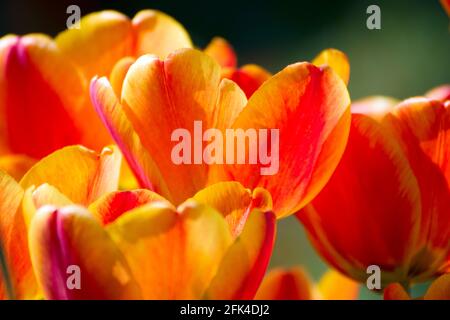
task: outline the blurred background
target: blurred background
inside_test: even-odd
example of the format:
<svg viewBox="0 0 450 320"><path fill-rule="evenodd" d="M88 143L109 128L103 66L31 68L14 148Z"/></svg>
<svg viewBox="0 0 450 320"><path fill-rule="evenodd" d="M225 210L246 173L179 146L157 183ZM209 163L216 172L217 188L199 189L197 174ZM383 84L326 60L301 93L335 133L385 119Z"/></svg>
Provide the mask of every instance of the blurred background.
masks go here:
<svg viewBox="0 0 450 320"><path fill-rule="evenodd" d="M402 99L421 94L438 85L450 82L450 43L449 20L438 0L410 0L382 1L348 0L344 1L306 0L263 1L243 0L212 1L128 0L103 1L99 0L33 0L16 0L0 2L0 36L8 33L23 34L39 31L54 36L66 27L66 8L72 4L78 5L83 15L95 11L106 9L116 9L131 17L141 9L152 8L161 10L173 16L186 27L197 47L204 47L213 36L222 36L231 42L237 52L240 64L255 63L263 66L272 72L276 72L293 62L310 60L323 49L333 47L340 49L348 55L351 63L351 76L349 88L353 100L370 95L387 95ZM311 247L301 225L292 217L280 221L275 251L271 263L271 267L303 265L314 279L318 279L327 268ZM369 30L366 26L367 15L366 10L371 3L381 7L381 30ZM380 298L379 296L362 289L361 298Z"/></svg>

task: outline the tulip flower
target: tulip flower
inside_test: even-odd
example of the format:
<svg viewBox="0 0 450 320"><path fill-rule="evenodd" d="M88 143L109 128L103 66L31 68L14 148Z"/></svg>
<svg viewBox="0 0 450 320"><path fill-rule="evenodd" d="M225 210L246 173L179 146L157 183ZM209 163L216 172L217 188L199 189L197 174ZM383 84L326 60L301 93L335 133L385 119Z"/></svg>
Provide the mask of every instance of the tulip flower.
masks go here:
<svg viewBox="0 0 450 320"><path fill-rule="evenodd" d="M270 212L271 204L270 195L264 189L257 189L252 193L235 182L226 182L210 186L176 208L160 195L148 190L119 191L106 194L86 208L69 204L37 207L29 206L27 216L32 216L29 237L30 252L36 276L45 298L50 299L252 299L269 262L275 235L275 216ZM72 290L67 286L68 276L67 271L70 266L77 266L80 270L80 289ZM36 199L60 199L60 194L53 188L36 189L31 201L37 203Z"/></svg>
<svg viewBox="0 0 450 320"><path fill-rule="evenodd" d="M358 297L359 284L333 270L330 270L325 273L317 284L314 284L305 270L301 267L294 267L289 269L285 269L279 268L271 270L265 277L255 297L256 300L354 300Z"/></svg>
<svg viewBox="0 0 450 320"><path fill-rule="evenodd" d="M352 108L352 119L349 140L342 159L327 185L312 202L296 215L306 228L313 244L325 260L343 273L364 283L370 275L366 273L368 265L380 266L382 287L394 282L402 283L406 287L411 283L433 278L447 269L450 245L450 193L449 188L450 180L449 159L450 109L444 102L417 96L394 106L383 99L381 108L376 100L371 99Z"/></svg>
<svg viewBox="0 0 450 320"><path fill-rule="evenodd" d="M59 150L44 158L30 169L19 183L0 170L0 240L13 290L14 296L9 298L26 299L40 298L41 294L34 275L29 254L27 229L32 217L31 213L39 207L46 204L54 204L65 205L73 202L87 205L96 200L105 193L117 190L121 156L119 151L106 147L100 155L77 145ZM0 277L0 299L6 298L3 282Z"/></svg>
<svg viewBox="0 0 450 320"><path fill-rule="evenodd" d="M432 283L422 298L425 300L450 300L450 274L444 274L432 282ZM384 300L411 300L410 296L405 290L403 286L399 283L394 283L387 286L384 291Z"/></svg>
<svg viewBox="0 0 450 320"><path fill-rule="evenodd" d="M279 218L294 213L310 201L326 183L336 166L345 147L350 119L349 98L345 84L330 67L317 67L309 63L299 63L291 65L269 79L247 100L243 91L231 80L221 79L221 66L207 55L194 49L182 49L170 54L164 61L146 54L135 61L121 61L113 70L109 81L106 77L94 79L91 84L91 98L104 123L124 155L142 187L155 191L176 205L181 203L206 186L218 181L235 180L252 190L262 186L271 193L274 203L274 211ZM171 139L174 130L184 128L194 137L193 125L195 121L203 123L203 129L214 128L222 132L228 129L279 129L279 171L274 176L261 175L262 164L237 164L224 166L219 164L175 164L172 160L173 143ZM250 152L246 148L246 160Z"/></svg>
<svg viewBox="0 0 450 320"><path fill-rule="evenodd" d="M54 40L44 35L34 34L23 36L8 35L0 39L0 115L2 119L0 129L0 157L0 168L19 178L35 161L65 146L80 143L90 148L99 150L112 141L99 119L91 104L88 91L89 82L94 75L108 75L117 61L126 56L138 56L144 53L152 53L164 57L170 52L178 48L192 46L189 36L182 26L172 18L161 12L150 10L145 10L138 13L132 20L115 11L104 11L90 14L82 18L80 22L81 29L69 29L59 34Z"/></svg>
<svg viewBox="0 0 450 320"><path fill-rule="evenodd" d="M222 67L222 78L226 78L231 80L238 84L248 98L267 80L271 77L270 72L255 64L247 64L237 69L237 58L233 48L224 38L216 37L209 43L204 52L215 59ZM345 54L338 50L334 49L326 49L313 59L312 63L315 65L327 65L333 68L341 77L346 84L348 84L350 72L349 62Z"/></svg>

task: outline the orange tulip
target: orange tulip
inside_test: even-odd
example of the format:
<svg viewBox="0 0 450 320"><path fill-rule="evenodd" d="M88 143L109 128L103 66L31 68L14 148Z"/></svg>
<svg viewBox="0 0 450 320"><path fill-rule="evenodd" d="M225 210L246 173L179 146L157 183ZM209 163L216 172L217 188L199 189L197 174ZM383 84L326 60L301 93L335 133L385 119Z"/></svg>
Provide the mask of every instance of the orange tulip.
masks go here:
<svg viewBox="0 0 450 320"><path fill-rule="evenodd" d="M358 296L359 284L333 270L326 272L317 284L312 283L307 273L300 267L295 267L290 269L273 269L266 275L255 297L258 300L355 300Z"/></svg>
<svg viewBox="0 0 450 320"><path fill-rule="evenodd" d="M428 300L450 300L450 274L444 274L432 282L432 283L425 294L421 299ZM410 295L406 291L400 283L394 283L387 286L384 291L384 300L411 300Z"/></svg>
<svg viewBox="0 0 450 320"><path fill-rule="evenodd" d="M245 94L232 80L221 79L221 67L206 54L192 49L183 49L173 53L163 61L147 54L136 61L123 59L113 70L110 79L98 78L91 82L91 98L103 121L126 158L142 187L148 188L162 195L174 204L179 204L209 184L222 180L236 180L252 190L259 186L267 189L274 199L274 212L280 217L294 213L312 199L326 183L337 164L345 147L350 119L348 91L342 80L328 67L317 67L308 63L299 63L289 66L268 80L247 100ZM196 164L177 165L171 161L171 134L175 129L185 128L193 135L193 121L202 121L204 128L229 129L257 129L278 128L280 133L279 150L279 174L264 177L260 174L261 164L238 165Z"/></svg>
<svg viewBox="0 0 450 320"><path fill-rule="evenodd" d="M95 200L105 193L116 190L118 183L118 172L122 158L117 150L107 148L99 155L82 147L74 146L59 150L43 159L31 168L19 183L0 170L0 241L2 245L8 271L12 284L14 297L18 299L27 299L38 298L40 294L31 265L29 254L27 237L27 228L32 218L31 214L36 208L48 203L62 205L74 202L84 204L88 204ZM0 289L0 300L5 298L5 292ZM4 288L1 277L0 278L0 288Z"/></svg>
<svg viewBox="0 0 450 320"><path fill-rule="evenodd" d="M0 39L0 156L7 156L0 159L0 168L18 177L34 163L33 159L39 159L64 146L80 143L90 148L99 150L112 141L94 110L89 98L88 88L90 79L96 75L108 75L117 61L126 56L138 56L148 52L164 57L170 52L178 48L192 46L189 36L181 25L172 18L158 11L145 10L138 13L132 20L115 11L104 11L90 14L82 18L80 22L81 29L69 29L59 34L54 40L44 35L34 34L21 37L8 35Z"/></svg>
<svg viewBox="0 0 450 320"><path fill-rule="evenodd" d="M352 106L352 120L348 144L341 161L327 185L309 205L297 215L308 231L313 244L324 258L343 273L364 283L368 277L365 269L370 265L378 265L382 272L381 277L382 285L397 282L407 284L413 281L422 281L433 277L446 269L450 246L450 193L449 189L450 175L450 149L448 145L450 138L450 108L440 101L417 97L409 99L395 106L386 99L370 99Z"/></svg>
<svg viewBox="0 0 450 320"><path fill-rule="evenodd" d="M252 193L233 181L211 186L176 208L159 195L148 190L123 191L106 194L87 208L71 205L41 206L38 210L29 207L28 215L32 216L29 241L31 256L36 276L45 298L50 299L252 299L266 270L272 249L275 235L275 217L270 211L271 204L270 195L261 188ZM72 291L67 284L68 278L67 269L76 265L80 271L80 288ZM35 190L41 199L54 199L59 198L54 189Z"/></svg>

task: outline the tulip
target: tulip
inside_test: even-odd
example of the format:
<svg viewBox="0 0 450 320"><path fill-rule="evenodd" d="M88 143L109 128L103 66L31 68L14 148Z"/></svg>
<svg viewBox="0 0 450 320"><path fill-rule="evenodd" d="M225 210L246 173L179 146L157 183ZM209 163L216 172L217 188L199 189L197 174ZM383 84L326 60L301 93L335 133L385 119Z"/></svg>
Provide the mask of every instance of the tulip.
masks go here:
<svg viewBox="0 0 450 320"><path fill-rule="evenodd" d="M94 79L91 84L91 98L105 125L120 148L141 185L162 195L172 203L178 205L206 186L218 181L235 180L252 190L262 186L271 193L274 201L274 211L278 218L294 213L310 201L326 183L337 164L345 147L350 119L349 105L350 101L345 84L329 67L317 67L309 63L299 63L289 66L268 80L247 100L243 91L231 80L221 79L221 66L207 55L194 49L182 49L170 54L164 61L149 55L145 55L136 60L120 61L113 70L109 80L104 77ZM171 160L171 134L175 129L184 128L191 131L194 121L202 121L204 129L261 129L274 128L279 129L279 173L273 176L260 176L261 164L228 165L209 164L176 165Z"/></svg>
<svg viewBox="0 0 450 320"><path fill-rule="evenodd" d="M29 207L28 216L32 216L29 234L30 253L36 276L45 298L52 299L252 299L259 285L269 262L275 235L275 216L270 212L271 204L270 195L264 189L257 189L252 193L235 182L226 182L210 186L176 208L160 195L148 190L119 191L106 194L86 208L72 205L45 205L38 208ZM67 271L70 266L77 266L80 271L80 289L71 289L67 286L68 276ZM33 197L35 203L37 195L40 199L55 199L60 197L53 188L40 188Z"/></svg>
<svg viewBox="0 0 450 320"><path fill-rule="evenodd" d="M432 282L422 299L427 300L450 300L450 274L444 274ZM385 288L384 293L384 300L411 300L410 294L406 292L403 286L399 283L392 283Z"/></svg>
<svg viewBox="0 0 450 320"><path fill-rule="evenodd" d="M106 148L100 155L83 147L73 146L61 149L44 158L30 169L19 183L0 170L0 240L14 296L9 298L26 299L32 299L42 297L36 281L30 260L27 229L32 219L32 213L39 207L46 204L66 205L74 202L87 205L95 201L105 193L117 190L121 155L116 149ZM0 299L6 299L5 284L0 276Z"/></svg>
<svg viewBox="0 0 450 320"><path fill-rule="evenodd" d="M390 104L388 99L371 99L352 107L352 120L348 144L341 161L327 185L311 203L296 215L305 226L313 244L325 260L346 275L362 282L366 281L369 276L366 272L368 265L378 265L381 270L381 286L398 281L406 287L411 283L430 279L447 270L450 245L450 198L449 185L450 181L449 146L450 110L447 103L422 97L415 97L396 105Z"/></svg>
<svg viewBox="0 0 450 320"><path fill-rule="evenodd" d="M305 270L301 267L294 267L289 269L276 268L270 271L265 277L255 297L256 300L354 300L358 297L359 284L333 270L330 270L325 273L317 284L314 284Z"/></svg>
<svg viewBox="0 0 450 320"><path fill-rule="evenodd" d="M90 102L88 91L89 81L95 75L108 75L117 61L126 56L138 56L144 53L152 53L164 57L170 52L178 48L192 46L189 36L182 26L172 18L161 12L150 10L145 10L138 13L132 20L115 11L104 11L90 14L82 18L80 22L81 29L69 29L59 34L54 40L44 35L34 34L23 36L8 35L0 39L0 115L2 122L0 129L0 168L19 178L37 160L65 146L80 143L90 148L99 150L112 141L108 133L101 123Z"/></svg>

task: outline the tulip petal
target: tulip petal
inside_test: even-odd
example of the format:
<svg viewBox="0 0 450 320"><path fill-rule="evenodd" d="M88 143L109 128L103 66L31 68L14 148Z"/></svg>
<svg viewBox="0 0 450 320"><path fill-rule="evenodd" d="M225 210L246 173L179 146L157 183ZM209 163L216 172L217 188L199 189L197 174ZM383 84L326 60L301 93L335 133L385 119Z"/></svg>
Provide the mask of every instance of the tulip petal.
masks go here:
<svg viewBox="0 0 450 320"><path fill-rule="evenodd" d="M106 225L114 221L124 213L145 204L157 201L167 201L161 196L151 191L144 189L139 190L125 191L118 191L106 194L93 203L89 207L89 211L100 220L103 225Z"/></svg>
<svg viewBox="0 0 450 320"><path fill-rule="evenodd" d="M160 194L169 199L171 198L165 182L162 177L152 158L142 144L140 139L125 114L121 105L118 101L113 89L106 78L93 79L91 86L91 97L94 105L103 122L113 138L121 150L130 167L134 173L141 187L147 188Z"/></svg>
<svg viewBox="0 0 450 320"><path fill-rule="evenodd" d="M255 91L267 80L271 77L271 73L261 67L257 65L251 64L246 65L238 69L234 68L224 68L222 71L222 78L227 78L238 84L240 88L244 91L247 98L250 98Z"/></svg>
<svg viewBox="0 0 450 320"><path fill-rule="evenodd" d="M47 299L135 299L140 297L139 289L130 272L125 260L100 224L91 214L81 207L71 206L60 209L50 206L46 206L39 209L32 221L30 229L30 250L33 264L37 279ZM79 276L79 288L69 287L72 285L76 286L76 276Z"/></svg>
<svg viewBox="0 0 450 320"><path fill-rule="evenodd" d="M173 133L180 133L176 129L183 130L183 134L189 133L190 137L194 137L194 121L198 121L203 129L200 133L209 128L217 128L217 125L225 126L224 119L230 119L239 112L230 110L230 108L242 110L245 100L241 90L235 85L230 82L220 80L220 67L213 59L200 51L189 49L184 49L175 52L163 62L151 56L143 56L136 61L127 73L122 92L122 104L126 115L145 148L152 157L168 188L169 193L160 193L173 203L178 204L202 189L208 182L208 165L203 162L203 142L196 146L193 156L183 163L175 164L172 148L184 142L184 138L189 139L183 135L180 142L172 141ZM160 181L155 181L156 188L161 188ZM225 109L225 101L230 101Z"/></svg>
<svg viewBox="0 0 450 320"><path fill-rule="evenodd" d="M330 68L320 69L308 63L299 63L287 67L267 81L254 93L232 128L251 129L278 129L279 143L271 140L271 145L264 141L268 151L274 148L270 163L271 168L264 164L229 165L229 177L252 189L258 186L264 187L272 194L274 205L274 211L278 217L284 217L297 211L310 201L327 182L341 157L347 140L350 120L350 100L344 83ZM247 143L246 159L249 159L249 149ZM262 168L267 171L264 176Z"/></svg>
<svg viewBox="0 0 450 320"><path fill-rule="evenodd" d="M447 84L440 86L433 89L427 92L425 95L427 98L440 101L443 102L450 100L450 84Z"/></svg>
<svg viewBox="0 0 450 320"><path fill-rule="evenodd" d="M444 274L432 282L432 283L428 289L424 297L425 300L450 300L450 274Z"/></svg>
<svg viewBox="0 0 450 320"><path fill-rule="evenodd" d="M450 108L446 108L443 103L423 98L411 98L396 106L394 113L400 120L409 127L411 131L419 141L421 146L424 151L433 162L440 167L449 183L450 183L450 148L448 147L450 143Z"/></svg>
<svg viewBox="0 0 450 320"><path fill-rule="evenodd" d="M234 238L238 236L244 227L250 212L256 208L262 211L272 211L272 202L270 194L265 190L261 188L257 188L253 193L249 190L244 188L239 182L221 182L207 187L194 195L193 199L200 203L205 204L215 209L224 216L230 228L230 230Z"/></svg>
<svg viewBox="0 0 450 320"><path fill-rule="evenodd" d="M19 181L23 176L37 161L25 155L13 154L9 154L4 156L0 156L0 170L5 172L16 180Z"/></svg>
<svg viewBox="0 0 450 320"><path fill-rule="evenodd" d="M421 210L419 185L402 147L389 128L364 115L353 114L351 132L345 153L335 172L327 185L311 203L296 216L303 222L319 252L342 273L364 282L367 277L365 270L370 264L376 264L385 271L382 275L382 282L406 281L403 268L412 257L413 252L404 249L405 244L413 248L418 238Z"/></svg>
<svg viewBox="0 0 450 320"><path fill-rule="evenodd" d="M163 59L171 52L181 48L192 48L192 43L189 35L182 25L173 18L157 10L142 10L133 18L132 22L136 40L136 56L138 57L144 54L154 54Z"/></svg>
<svg viewBox="0 0 450 320"><path fill-rule="evenodd" d="M275 269L270 271L265 277L255 297L256 300L313 300L313 290L311 281L305 271L299 267L286 270L282 269Z"/></svg>
<svg viewBox="0 0 450 320"><path fill-rule="evenodd" d="M106 10L89 14L83 17L80 21L80 28L67 29L58 35L55 40L61 51L83 70L87 81L94 76L108 76L116 62L123 57L133 55L133 33L131 21L124 15L118 12L110 10Z"/></svg>
<svg viewBox="0 0 450 320"><path fill-rule="evenodd" d="M321 295L321 299L328 300L355 300L358 298L359 290L359 283L346 277L340 273L334 270L328 270L322 277L318 285L318 289Z"/></svg>
<svg viewBox="0 0 450 320"><path fill-rule="evenodd" d="M137 60L131 57L125 57L117 62L111 72L109 79L112 87L116 96L120 101L122 90L123 82L129 69L131 65Z"/></svg>
<svg viewBox="0 0 450 320"><path fill-rule="evenodd" d="M345 53L344 53L339 50L330 48L332 49L326 49L321 52L313 59L312 63L317 66L326 65L330 67L339 75L347 86L349 81L350 75L350 66L348 58Z"/></svg>
<svg viewBox="0 0 450 320"><path fill-rule="evenodd" d="M37 163L23 178L20 183L23 188L26 189L32 186L38 186L47 183L55 187L72 201L77 204L82 204L87 205L94 201L105 193L117 190L120 171L121 159L120 152L114 147L104 149L100 155L81 146L70 146L57 151Z"/></svg>
<svg viewBox="0 0 450 320"><path fill-rule="evenodd" d="M24 192L22 188L8 175L0 171L0 243L12 283L13 292L16 299L32 299L37 297L38 291L36 281L34 277L30 259L28 252L27 233L26 226L20 210L20 206ZM5 292L0 292L0 300L5 298Z"/></svg>
<svg viewBox="0 0 450 320"><path fill-rule="evenodd" d="M372 96L366 98L355 101L352 102L351 109L352 113L357 114L364 114L370 116L374 119L381 120L386 114L390 113L399 102L399 101L395 99L390 97L380 96Z"/></svg>
<svg viewBox="0 0 450 320"><path fill-rule="evenodd" d="M224 254L231 242L231 236L225 221L218 212L209 207L191 202L187 202L178 208L178 214L173 206L165 202L155 202L140 207L126 213L107 226L108 232L124 254L132 270L132 274L141 285L144 299L199 299L214 275Z"/></svg>
<svg viewBox="0 0 450 320"><path fill-rule="evenodd" d="M206 292L204 297L208 299L253 299L263 278L269 262L270 257L272 253L276 230L276 224L275 215L271 212L262 212L256 209L251 212L244 228L241 234L230 247L225 255L215 276Z"/></svg>
<svg viewBox="0 0 450 320"><path fill-rule="evenodd" d="M429 271L424 276L425 278L433 276L435 271L440 269L446 258L448 245L448 240L450 236L450 219L447 218L450 211L450 152L448 146L450 139L450 109L446 108L441 102L424 98L411 98L396 106L389 123L401 141L421 189L421 205L422 213L417 255L412 263L416 265L413 270L417 273Z"/></svg>
<svg viewBox="0 0 450 320"><path fill-rule="evenodd" d="M411 298L400 283L393 283L389 285L384 289L384 300L411 300Z"/></svg>
<svg viewBox="0 0 450 320"><path fill-rule="evenodd" d="M7 36L0 40L0 66L3 71L0 76L0 112L6 118L2 119L0 149L6 149L13 153L23 154L36 158L40 158L64 146L81 142L81 135L75 120L77 114L81 112L86 100L83 94L87 84L71 63L67 61L51 39L43 35L30 35L22 37Z"/></svg>
<svg viewBox="0 0 450 320"><path fill-rule="evenodd" d="M43 184L38 187L33 186L28 188L25 192L22 203L22 207L23 215L28 228L31 222L38 209L46 205L52 205L58 208L74 204L70 199L69 199L56 188L48 184Z"/></svg>
<svg viewBox="0 0 450 320"><path fill-rule="evenodd" d="M228 41L220 37L214 37L208 45L204 50L204 52L213 58L224 68L228 67L229 68L236 68L237 64L237 58L233 48Z"/></svg>

